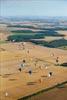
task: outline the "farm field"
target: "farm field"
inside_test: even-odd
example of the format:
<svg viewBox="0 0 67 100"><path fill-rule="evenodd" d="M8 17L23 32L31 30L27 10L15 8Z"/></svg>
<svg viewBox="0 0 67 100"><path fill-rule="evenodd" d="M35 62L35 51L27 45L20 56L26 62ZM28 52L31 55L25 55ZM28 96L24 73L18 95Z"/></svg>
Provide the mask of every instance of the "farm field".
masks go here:
<svg viewBox="0 0 67 100"><path fill-rule="evenodd" d="M0 5L1 10L0 17L0 100L67 100L67 12L66 14L67 8L67 0L0 0Z"/></svg>
<svg viewBox="0 0 67 100"><path fill-rule="evenodd" d="M44 88L50 87L54 85L62 82L67 80L67 68L65 67L56 66L56 61L55 61L58 55L59 59L59 63L61 63L66 62L67 58L67 52L63 50L55 49L48 48L35 45L34 45L30 43L26 43L25 46L25 50L23 50L22 45L21 43L8 43L6 44L2 44L1 47L2 48L5 50L3 52L1 49L0 53L1 57L0 62L1 66L0 67L1 67L0 76L1 83L0 84L1 88L0 86L0 95L2 100L14 100L18 99L22 97L30 94L40 90ZM26 60L26 64L24 68L23 67L21 72L18 71L20 70L18 70L23 60L24 59ZM54 73L53 74L49 79L49 77L48 75L50 71ZM31 70L32 70L32 74L30 76L28 72L30 70ZM8 92L8 97L5 96L5 93ZM28 55L27 50L29 50L29 54ZM53 58L52 53L54 53L54 57ZM35 62L37 62L37 64L35 67ZM46 68L47 65L47 70Z"/></svg>
<svg viewBox="0 0 67 100"><path fill-rule="evenodd" d="M0 65L0 99L3 100L24 100L22 99L26 96L33 95L33 94L43 90L44 89L50 88L58 84L60 84L63 82L67 82L67 29L65 28L56 28L56 26L53 26L52 28L51 24L43 23L40 22L40 23L33 21L34 22L29 21L31 22L24 22L26 23L21 22L21 24L17 22L12 22L4 24L2 22L0 25ZM43 98L47 99L48 100L53 100L53 96L56 96L55 94L57 94L57 95L56 100L60 100L58 99L61 98L61 100L65 100L63 98L67 99L66 93L67 89L67 83L66 83L63 88L55 88L53 89L31 97L32 98L27 98L33 100L44 100ZM60 92L62 96L60 98ZM50 99L49 97L50 95Z"/></svg>

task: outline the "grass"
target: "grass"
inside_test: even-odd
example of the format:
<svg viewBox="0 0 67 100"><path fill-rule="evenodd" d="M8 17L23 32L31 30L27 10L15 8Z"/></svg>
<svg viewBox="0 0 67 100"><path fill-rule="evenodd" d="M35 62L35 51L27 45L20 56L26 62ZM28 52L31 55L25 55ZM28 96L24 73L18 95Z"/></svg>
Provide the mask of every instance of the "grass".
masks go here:
<svg viewBox="0 0 67 100"><path fill-rule="evenodd" d="M0 40L0 44L8 43L8 41L2 40Z"/></svg>
<svg viewBox="0 0 67 100"><path fill-rule="evenodd" d="M60 46L59 49L67 50L67 46Z"/></svg>

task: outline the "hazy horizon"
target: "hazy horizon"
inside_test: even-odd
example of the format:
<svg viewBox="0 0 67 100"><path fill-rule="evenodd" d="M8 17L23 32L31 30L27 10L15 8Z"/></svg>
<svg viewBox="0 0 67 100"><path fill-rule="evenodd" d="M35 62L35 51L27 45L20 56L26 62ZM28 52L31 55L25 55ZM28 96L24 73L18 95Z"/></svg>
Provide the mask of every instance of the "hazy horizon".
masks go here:
<svg viewBox="0 0 67 100"><path fill-rule="evenodd" d="M67 17L67 12L66 14L67 8L67 0L0 0L1 6L1 15L0 16L5 17L11 17L9 16L13 17L17 16L15 17L30 17L28 16L33 17L37 17L35 16L40 17L46 16L51 17L56 17L54 16L58 17L62 16L63 17Z"/></svg>

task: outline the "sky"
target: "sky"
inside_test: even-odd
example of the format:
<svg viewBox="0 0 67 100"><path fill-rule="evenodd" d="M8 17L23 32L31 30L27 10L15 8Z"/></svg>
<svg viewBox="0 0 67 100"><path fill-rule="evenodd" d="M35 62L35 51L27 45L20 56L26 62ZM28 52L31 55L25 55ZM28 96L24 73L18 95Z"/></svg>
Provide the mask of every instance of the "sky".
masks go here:
<svg viewBox="0 0 67 100"><path fill-rule="evenodd" d="M37 16L41 17L42 16L67 16L67 0L0 0L0 16L6 17L13 16L18 16L16 17L21 16Z"/></svg>

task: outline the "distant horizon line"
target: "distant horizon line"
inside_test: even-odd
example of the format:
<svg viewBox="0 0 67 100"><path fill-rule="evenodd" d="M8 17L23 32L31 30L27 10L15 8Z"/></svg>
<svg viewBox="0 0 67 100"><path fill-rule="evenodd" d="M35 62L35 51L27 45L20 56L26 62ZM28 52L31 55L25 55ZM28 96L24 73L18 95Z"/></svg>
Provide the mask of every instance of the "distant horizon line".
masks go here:
<svg viewBox="0 0 67 100"><path fill-rule="evenodd" d="M17 17L17 18L22 17L30 17L28 18L37 17L41 18L44 17L67 17L67 16L36 16L38 15L32 16L28 16L24 15L26 16L0 16L0 17L5 18L9 18L14 17L12 18Z"/></svg>

